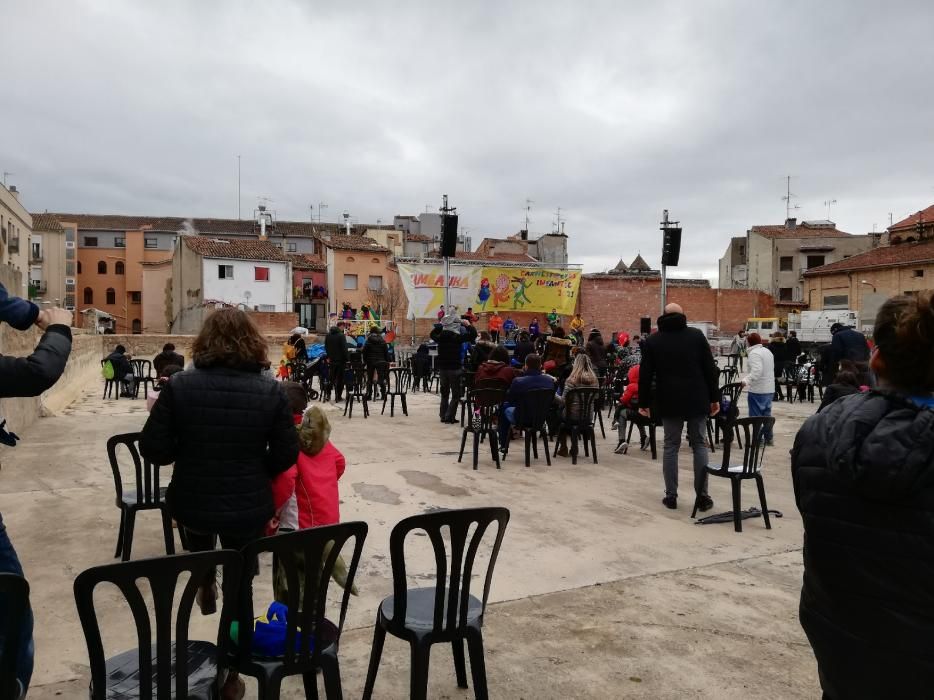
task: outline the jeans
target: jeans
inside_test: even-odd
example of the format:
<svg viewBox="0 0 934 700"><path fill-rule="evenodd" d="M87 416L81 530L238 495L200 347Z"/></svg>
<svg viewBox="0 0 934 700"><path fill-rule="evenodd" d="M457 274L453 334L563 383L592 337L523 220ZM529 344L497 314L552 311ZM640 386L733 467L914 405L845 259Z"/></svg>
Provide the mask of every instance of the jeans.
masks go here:
<svg viewBox="0 0 934 700"><path fill-rule="evenodd" d="M501 449L508 449L509 442L511 434L511 427L515 420L515 407L509 403L503 403L501 411L499 415L498 430L499 445Z"/></svg>
<svg viewBox="0 0 934 700"><path fill-rule="evenodd" d="M763 416L771 416L772 402L773 398L773 394L747 393L748 405L748 414L750 417ZM773 432L771 428L767 428L763 430L763 437L768 442L773 441Z"/></svg>
<svg viewBox="0 0 934 700"><path fill-rule="evenodd" d="M662 418L664 433L663 472L667 496L677 496L678 484L678 455L685 421L680 418ZM707 495L707 467L709 459L706 438L706 416L702 415L687 419L687 430L693 453L694 479L694 490L698 497Z"/></svg>
<svg viewBox="0 0 934 700"><path fill-rule="evenodd" d="M458 369L452 370L441 369L440 372L440 416L442 420L453 421L456 417L457 411L461 397L461 382L462 370Z"/></svg>
<svg viewBox="0 0 934 700"><path fill-rule="evenodd" d="M30 607L25 612L19 640L21 651L16 667L16 675L24 689L28 688L33 670L34 651L33 634L33 615ZM0 572L7 573L13 573L23 577L23 571L14 548L10 541L0 515ZM4 625L7 618L6 606L7 602L0 598L0 620ZM5 647L5 642L3 638L4 628L0 625L0 648Z"/></svg>

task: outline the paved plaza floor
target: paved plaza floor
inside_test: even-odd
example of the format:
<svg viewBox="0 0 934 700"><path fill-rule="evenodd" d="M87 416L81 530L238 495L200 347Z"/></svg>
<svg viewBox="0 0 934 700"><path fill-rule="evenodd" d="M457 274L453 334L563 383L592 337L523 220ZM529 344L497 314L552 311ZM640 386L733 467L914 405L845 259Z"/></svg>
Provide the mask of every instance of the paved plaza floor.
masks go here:
<svg viewBox="0 0 934 700"><path fill-rule="evenodd" d="M436 508L499 505L510 508L512 516L497 566L484 629L490 696L508 699L593 698L811 698L820 696L815 663L796 618L801 576L802 527L792 496L788 451L801 420L815 410L816 404L776 404L776 445L766 453L765 477L769 506L783 513L768 531L760 519L745 520L744 533L735 533L731 523L700 526L691 521L691 458L685 444L681 454L682 493L678 511L664 509L661 464L636 448L624 457L613 454L615 434L598 440L599 464L557 458L549 468L542 458L526 469L518 442L498 471L486 450L474 472L468 455L457 463L461 428L438 423L436 395L409 394L409 416L374 413L347 420L336 406L326 406L332 421L332 441L347 455L348 467L340 485L342 519L368 521L370 530L358 576L360 597L353 597L340 653L346 697L361 696L377 604L392 591L387 539L392 526L403 517ZM102 401L96 382L68 410L32 425L17 448L3 450L0 477L0 511L26 568L36 615L36 669L30 698L87 697L87 653L74 605L71 583L88 566L112 562L119 518L105 445L109 435L140 430L147 416L144 400ZM407 698L410 661L407 644L388 638L374 697ZM429 695L434 698L472 698L474 691L457 689L449 645L438 645L432 655ZM115 650L136 646L128 611L115 604L102 612L103 627ZM158 515L143 513L137 521L133 558L164 554ZM712 478L710 489L716 512L730 509L729 481ZM192 636L213 639L218 618L193 615ZM743 506L758 505L753 481L744 485ZM300 683L285 684L283 697L303 697Z"/></svg>

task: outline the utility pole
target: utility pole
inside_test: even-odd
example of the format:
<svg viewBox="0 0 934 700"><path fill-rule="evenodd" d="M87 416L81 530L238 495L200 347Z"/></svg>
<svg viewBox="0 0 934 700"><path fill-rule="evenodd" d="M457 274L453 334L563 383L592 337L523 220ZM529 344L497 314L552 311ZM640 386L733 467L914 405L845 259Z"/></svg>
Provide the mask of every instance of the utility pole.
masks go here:
<svg viewBox="0 0 934 700"><path fill-rule="evenodd" d="M661 273L661 292L660 296L661 306L661 314L665 313L664 309L667 304L667 260L669 255L666 243L669 235L667 229L678 229L672 232L672 236L677 235L677 246L680 250L680 236L681 232L678 227L680 222L669 220L669 213L666 208L663 212L663 217L660 228L663 234L663 239ZM677 257L678 253L674 252L673 266L678 264Z"/></svg>
<svg viewBox="0 0 934 700"><path fill-rule="evenodd" d="M530 211L531 205L535 202L527 197L526 200L525 230L527 232L529 231L530 217Z"/></svg>
<svg viewBox="0 0 934 700"><path fill-rule="evenodd" d="M661 292L660 296L661 306L661 315L665 314L664 310L667 304L666 273L667 265L663 264L661 266ZM664 231L669 226L669 213L666 208L663 212L663 218L661 224L661 230Z"/></svg>
<svg viewBox="0 0 934 700"><path fill-rule="evenodd" d="M320 203L319 201L318 208L318 223L321 224L323 220L322 217L322 209L327 208L329 206L325 203Z"/></svg>
<svg viewBox="0 0 934 700"><path fill-rule="evenodd" d="M447 313L450 303L450 270L449 257L444 256L443 261L444 267L443 271L445 284L445 312ZM456 208L450 208L448 204L448 194L443 194L443 205L441 209L442 217L442 239L443 239L445 220L445 215L456 213Z"/></svg>
<svg viewBox="0 0 934 700"><path fill-rule="evenodd" d="M238 220L242 219L241 218L241 157L238 153L237 157L238 165Z"/></svg>

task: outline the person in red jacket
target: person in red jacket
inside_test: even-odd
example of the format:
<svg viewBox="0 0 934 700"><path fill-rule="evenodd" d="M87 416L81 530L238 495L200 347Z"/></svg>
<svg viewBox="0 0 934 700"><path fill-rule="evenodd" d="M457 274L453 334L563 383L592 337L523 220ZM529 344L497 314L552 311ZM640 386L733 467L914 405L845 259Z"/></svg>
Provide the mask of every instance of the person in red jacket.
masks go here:
<svg viewBox="0 0 934 700"><path fill-rule="evenodd" d="M627 373L628 382L620 398L616 411L614 423L618 430L618 444L615 450L615 454L625 454L628 450L628 443L626 439L627 422L626 417L626 410L638 410L638 401L639 377L640 365L634 365ZM640 424L639 428L642 445L645 443L642 426Z"/></svg>
<svg viewBox="0 0 934 700"><path fill-rule="evenodd" d="M485 380L494 379L502 381L504 389L508 388L511 384L514 378L518 375L518 371L510 365L510 360L508 351L502 346L496 346L490 353L489 358L479 366L474 377L474 384L478 381Z"/></svg>

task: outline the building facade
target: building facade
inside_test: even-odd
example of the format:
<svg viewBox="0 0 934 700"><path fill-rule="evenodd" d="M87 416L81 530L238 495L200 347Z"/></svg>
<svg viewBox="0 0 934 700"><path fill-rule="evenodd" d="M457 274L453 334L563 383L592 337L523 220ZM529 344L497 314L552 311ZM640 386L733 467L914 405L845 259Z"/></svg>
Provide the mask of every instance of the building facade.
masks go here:
<svg viewBox="0 0 934 700"><path fill-rule="evenodd" d="M389 272L390 250L368 237L359 235L324 234L320 239L325 251L324 261L327 271L328 311L337 314L345 303L358 310L363 304L375 304L379 295L373 293L381 291L387 283Z"/></svg>
<svg viewBox="0 0 934 700"><path fill-rule="evenodd" d="M30 243L30 263L29 284L30 296L36 303L60 306L73 311L76 307L76 235L73 227L67 231L52 214L33 214L33 231Z"/></svg>
<svg viewBox="0 0 934 700"><path fill-rule="evenodd" d="M8 188L0 183L0 264L9 265L13 271L18 272L20 280L19 288L7 290L12 294L29 299L29 264L30 242L33 224L31 215L20 202L20 194L14 186Z"/></svg>

